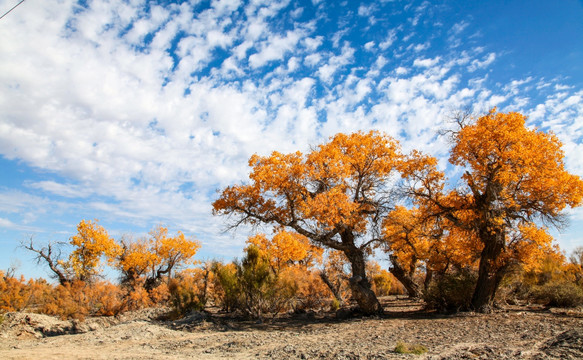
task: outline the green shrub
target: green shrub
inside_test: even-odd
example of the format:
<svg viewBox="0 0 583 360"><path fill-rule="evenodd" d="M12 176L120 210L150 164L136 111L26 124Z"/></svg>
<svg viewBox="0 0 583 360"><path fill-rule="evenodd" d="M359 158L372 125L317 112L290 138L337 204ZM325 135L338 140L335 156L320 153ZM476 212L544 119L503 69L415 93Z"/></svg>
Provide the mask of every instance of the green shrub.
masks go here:
<svg viewBox="0 0 583 360"><path fill-rule="evenodd" d="M216 283L215 288L216 295L218 299L219 304L225 311L229 312L239 308L241 303L241 295L240 286L237 275L237 268L232 264L225 265L216 261L212 266L212 270L215 275L215 279Z"/></svg>
<svg viewBox="0 0 583 360"><path fill-rule="evenodd" d="M291 307L292 300L298 291L297 283L291 279L278 276L273 270L268 259L254 246L249 246L246 250L245 256L241 261L225 265L218 263L213 264L212 271L214 272L217 285L215 289L218 294L219 301L226 312L238 310L249 316L260 319L265 315L274 315Z"/></svg>
<svg viewBox="0 0 583 360"><path fill-rule="evenodd" d="M470 309L470 305L476 282L477 276L475 272L468 270L461 270L453 273L449 273L436 277L430 284L427 290L424 294L424 299L429 309L435 309L441 312L450 312L461 311Z"/></svg>
<svg viewBox="0 0 583 360"><path fill-rule="evenodd" d="M413 354L420 355L425 353L429 350L425 346L418 344L409 344L402 342L398 342L396 346L395 347L394 352L401 354Z"/></svg>
<svg viewBox="0 0 583 360"><path fill-rule="evenodd" d="M560 281L550 281L543 285L534 287L533 291L533 295L536 300L543 302L548 306L565 307L575 307L583 305L583 289L574 283L566 280Z"/></svg>
<svg viewBox="0 0 583 360"><path fill-rule="evenodd" d="M242 309L246 314L256 318L262 318L263 315L275 315L288 306L295 293L293 284L283 281L279 281L277 274L273 271L267 258L261 254L258 248L254 246L251 246L246 249L246 255L241 262L237 264L237 277L242 295Z"/></svg>

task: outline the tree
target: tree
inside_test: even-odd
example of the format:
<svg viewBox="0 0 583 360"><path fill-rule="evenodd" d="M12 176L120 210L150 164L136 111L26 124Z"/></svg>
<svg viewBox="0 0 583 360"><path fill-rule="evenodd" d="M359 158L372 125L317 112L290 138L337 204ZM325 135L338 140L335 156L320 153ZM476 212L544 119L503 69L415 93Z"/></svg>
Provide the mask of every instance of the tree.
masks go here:
<svg viewBox="0 0 583 360"><path fill-rule="evenodd" d="M456 118L456 129L450 132L452 144L450 163L463 169L460 186L447 193L443 192L442 177L432 164L428 164L422 171L412 171L407 174L413 181L410 192L416 202L432 209L434 215L444 217L461 231L465 231L476 237L481 244L478 278L471 302L475 310L488 311L493 301L496 290L507 266L514 261L524 262L535 253L551 247L552 238L546 234L546 225L561 226L566 222L562 212L567 206L574 207L580 205L583 195L583 181L577 176L569 173L564 169L562 145L555 135L526 127L524 116L518 113L499 113L494 109L476 120L466 115Z"/></svg>
<svg viewBox="0 0 583 360"><path fill-rule="evenodd" d="M61 246L65 243L48 243L47 246L40 248L35 247L32 236L27 244L22 243L22 247L37 254L35 259L38 265L43 262L48 266L52 273L52 276L58 280L60 285L65 285L73 281L73 276L69 273L69 269L63 268L64 261L62 258Z"/></svg>
<svg viewBox="0 0 583 360"><path fill-rule="evenodd" d="M45 261L61 285L66 285L71 283L76 280L84 282L89 281L93 281L100 271L100 267L102 256L111 259L118 255L121 249L114 239L110 237L105 229L99 225L97 220L93 221L82 220L77 226L77 234L71 237L69 242L74 248L66 260L62 257L61 248L66 243L50 243L45 247L38 249L34 245L31 237L29 245L23 245L25 249L29 250L37 254L37 262Z"/></svg>
<svg viewBox="0 0 583 360"><path fill-rule="evenodd" d="M380 223L390 208L395 177L399 172L402 159L397 141L378 132L371 131L367 133L337 134L327 143L320 145L305 156L299 152L288 154L273 152L270 156L262 157L254 154L248 164L252 168L249 184L231 186L224 189L219 198L213 204L214 214L234 216L233 227L243 224L272 224L278 227L291 229L309 239L316 246L342 251L349 260L352 270L350 284L353 297L363 312L368 313L382 312L382 308L373 291L365 270L366 257L371 251L372 245L379 241Z"/></svg>
<svg viewBox="0 0 583 360"><path fill-rule="evenodd" d="M410 209L403 206L396 206L383 221L383 250L389 254L389 258L392 264L390 271L403 285L410 297L421 297L421 286L415 281L415 277L419 277L421 271L424 271L424 280L423 285L425 292L435 275L441 276L450 270L459 271L463 268L470 268L474 266L481 250L478 240L472 234L454 227L446 218L432 215L431 211L423 207L414 207Z"/></svg>
<svg viewBox="0 0 583 360"><path fill-rule="evenodd" d="M388 253L391 264L390 272L402 283L410 297L421 297L421 289L414 279L416 271L421 262L428 260L431 243L431 239L426 236L423 231L423 219L420 215L418 209L408 209L403 206L397 206L394 210L390 212L383 222L383 231L384 249Z"/></svg>
<svg viewBox="0 0 583 360"><path fill-rule="evenodd" d="M200 247L200 242L192 238L188 238L180 231L174 236L169 236L167 227L159 225L149 232L149 238L132 241L122 241L122 250L117 258L117 266L123 274L123 279L127 282L134 282L142 276L146 277L144 286L147 290L151 290L159 284L163 276L171 276L173 270L189 263L195 264L192 259Z"/></svg>
<svg viewBox="0 0 583 360"><path fill-rule="evenodd" d="M70 267L73 271L77 279L81 281L87 281L91 280L98 274L101 257L105 256L112 260L121 250L121 248L102 226L98 225L97 220L93 221L82 220L77 226L77 235L71 237L70 242L75 248L69 257L68 263L64 267Z"/></svg>
<svg viewBox="0 0 583 360"><path fill-rule="evenodd" d="M346 269L348 264L348 260L343 252L333 249L328 251L323 262L323 266L319 274L320 278L328 288L334 297L339 307L346 302L345 301L350 276L348 275L350 271Z"/></svg>

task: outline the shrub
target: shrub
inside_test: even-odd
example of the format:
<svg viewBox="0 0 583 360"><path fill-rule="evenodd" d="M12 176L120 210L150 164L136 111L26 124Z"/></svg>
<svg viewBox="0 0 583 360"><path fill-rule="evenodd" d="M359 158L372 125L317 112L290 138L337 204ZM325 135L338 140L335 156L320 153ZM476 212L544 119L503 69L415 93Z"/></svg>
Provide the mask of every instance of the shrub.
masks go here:
<svg viewBox="0 0 583 360"><path fill-rule="evenodd" d="M409 344L402 342L398 342L396 346L395 347L394 352L401 354L413 354L420 355L425 353L429 350L425 346L418 344Z"/></svg>
<svg viewBox="0 0 583 360"><path fill-rule="evenodd" d="M30 289L22 277L20 280L12 276L6 275L0 270L0 312L8 312L19 311L25 308L28 304L30 296Z"/></svg>
<svg viewBox="0 0 583 360"><path fill-rule="evenodd" d="M183 316L192 311L199 311L203 309L205 305L203 301L201 301L201 295L198 288L191 282L184 279L172 279L168 287L170 294L170 301L172 305L173 311L178 317Z"/></svg>
<svg viewBox="0 0 583 360"><path fill-rule="evenodd" d="M215 262L212 266L212 270L215 275L215 283L214 292L216 304L222 307L222 309L228 312L236 309L240 307L241 300L240 297L241 293L237 276L237 270L235 264L232 263L225 265L219 262Z"/></svg>
<svg viewBox="0 0 583 360"><path fill-rule="evenodd" d="M290 266L280 272L278 280L279 286L283 291L287 291L288 295L294 298L290 301L291 310L298 311L321 308L327 304L331 295L330 291L317 272L309 270L302 266Z"/></svg>
<svg viewBox="0 0 583 360"><path fill-rule="evenodd" d="M170 301L170 293L169 288L166 282L162 282L162 283L150 291L149 290L149 295L152 302L156 305L164 305L168 302Z"/></svg>
<svg viewBox="0 0 583 360"><path fill-rule="evenodd" d="M567 307L575 307L583 305L583 289L574 283L573 282L562 280L564 281L550 281L543 285L534 287L533 291L533 295L536 300L543 302L548 306Z"/></svg>
<svg viewBox="0 0 583 360"><path fill-rule="evenodd" d="M256 246L249 246L246 250L246 255L241 262L237 264L237 280L240 287L242 298L241 308L246 314L256 318L261 318L265 315L275 315L285 308L295 293L294 289L291 283L287 281L278 281L278 277L271 268L269 260L263 256Z"/></svg>
<svg viewBox="0 0 583 360"><path fill-rule="evenodd" d="M340 309L341 305L340 301L338 299L334 298L334 300L333 298L330 304L330 307L332 311L336 311Z"/></svg>
<svg viewBox="0 0 583 360"><path fill-rule="evenodd" d="M435 309L441 312L448 312L466 310L470 309L470 304L477 278L476 273L469 270L461 270L453 273L449 273L436 277L430 284L423 296L428 308Z"/></svg>
<svg viewBox="0 0 583 360"><path fill-rule="evenodd" d="M72 283L68 283L64 285L58 285L51 294L53 298L46 298L44 303L40 309L40 312L45 314L58 316L63 319L73 318L72 319L84 320L90 313L86 292L87 287L86 283L79 281L75 281Z"/></svg>

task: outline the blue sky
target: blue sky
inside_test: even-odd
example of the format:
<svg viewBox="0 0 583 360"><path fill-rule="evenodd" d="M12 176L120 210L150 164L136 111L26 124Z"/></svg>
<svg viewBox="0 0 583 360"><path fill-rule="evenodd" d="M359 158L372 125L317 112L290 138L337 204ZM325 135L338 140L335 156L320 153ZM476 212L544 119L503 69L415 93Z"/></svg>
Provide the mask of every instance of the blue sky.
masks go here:
<svg viewBox="0 0 583 360"><path fill-rule="evenodd" d="M405 149L417 148L439 157L446 167L448 145L435 134L452 110L469 107L479 114L496 105L500 111L520 111L529 117L529 125L554 131L564 143L567 169L583 176L583 1L545 1L237 1L112 1L28 0L0 21L0 270L16 264L26 276L47 276L45 269L35 267L30 255L17 246L32 236L38 244L69 239L81 219L97 219L116 239L127 232L139 237L160 222L195 237L204 243L198 258L232 258L239 255L249 232L223 233L225 219L212 217L211 208L217 189L244 181L248 173L247 160L253 153L304 151L339 132L377 129L397 138ZM571 226L555 236L566 252L583 245L583 209L570 210ZM2 14L19 1L0 0Z"/></svg>

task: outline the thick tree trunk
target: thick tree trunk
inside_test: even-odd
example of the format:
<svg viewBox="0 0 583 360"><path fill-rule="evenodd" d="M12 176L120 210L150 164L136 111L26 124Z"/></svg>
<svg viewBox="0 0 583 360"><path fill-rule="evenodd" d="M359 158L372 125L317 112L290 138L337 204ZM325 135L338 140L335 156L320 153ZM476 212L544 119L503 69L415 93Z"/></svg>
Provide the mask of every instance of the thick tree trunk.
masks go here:
<svg viewBox="0 0 583 360"><path fill-rule="evenodd" d="M409 296L413 298L419 298L421 294L420 288L418 284L414 281L410 273L405 270L399 263L395 256L391 255L390 258L392 265L389 270L405 288Z"/></svg>
<svg viewBox="0 0 583 360"><path fill-rule="evenodd" d="M488 234L485 229L481 234L485 246L482 251L480 260L478 278L471 302L472 307L477 311L482 312L491 312L495 293L501 278L500 273L500 267L497 263L505 244L504 231L500 230L493 234Z"/></svg>
<svg viewBox="0 0 583 360"><path fill-rule="evenodd" d="M375 294L372 290L371 285L366 275L366 264L364 254L361 249L355 247L348 251L344 251L351 264L352 270L352 278L348 279L353 297L358 304L360 310L366 314L375 314L382 313L383 309Z"/></svg>

